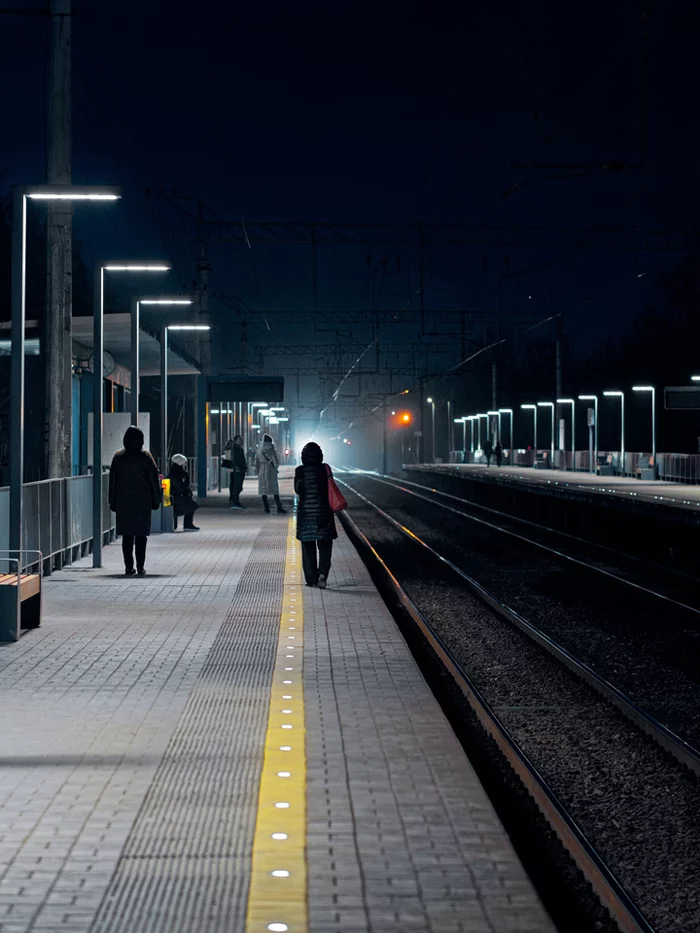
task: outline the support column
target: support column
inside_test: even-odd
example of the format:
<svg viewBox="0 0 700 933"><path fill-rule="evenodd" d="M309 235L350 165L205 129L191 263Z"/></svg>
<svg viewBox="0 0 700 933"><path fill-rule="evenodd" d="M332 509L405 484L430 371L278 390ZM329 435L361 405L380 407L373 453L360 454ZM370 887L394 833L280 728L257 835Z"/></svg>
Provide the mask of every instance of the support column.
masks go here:
<svg viewBox="0 0 700 933"><path fill-rule="evenodd" d="M207 456L208 452L207 409L207 377L200 374L197 378L197 396L195 408L197 427L197 445L196 450L198 473L198 498L206 498L207 492Z"/></svg>
<svg viewBox="0 0 700 933"><path fill-rule="evenodd" d="M45 335L45 359L46 369L45 400L46 469L48 478L70 476L72 472L72 206L68 201L48 201L47 206L47 279ZM47 125L47 184L71 184L71 0L50 0L50 54L48 78Z"/></svg>
<svg viewBox="0 0 700 933"><path fill-rule="evenodd" d="M130 331L131 379L131 392L130 396L131 408L131 424L138 427L139 401L140 375L139 360L139 330L140 304L138 300L132 297L131 302Z"/></svg>

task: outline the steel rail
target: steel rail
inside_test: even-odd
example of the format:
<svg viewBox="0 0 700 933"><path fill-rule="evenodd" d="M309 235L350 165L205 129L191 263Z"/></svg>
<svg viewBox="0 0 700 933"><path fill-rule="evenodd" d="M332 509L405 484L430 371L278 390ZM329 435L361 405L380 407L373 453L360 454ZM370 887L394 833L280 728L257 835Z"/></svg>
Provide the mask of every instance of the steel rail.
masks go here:
<svg viewBox="0 0 700 933"><path fill-rule="evenodd" d="M501 722L480 691L424 616L403 589L395 576L368 539L345 511L339 516L345 529L359 548L369 554L376 567L380 570L399 603L407 612L437 656L447 669L487 734L492 738L499 750L531 796L547 821L623 933L654 933L653 929L612 871L538 771Z"/></svg>
<svg viewBox="0 0 700 933"><path fill-rule="evenodd" d="M684 766L700 777L700 752L638 705L629 697L547 634L489 592L476 580L433 548L408 528L395 519L336 475L336 479L368 505L390 524L411 540L420 545L458 575L471 588L473 592L497 614L513 625L550 654L579 678L592 687Z"/></svg>
<svg viewBox="0 0 700 933"><path fill-rule="evenodd" d="M383 474L363 473L357 474L388 486L420 499L468 520L517 539L584 568L607 577L646 594L694 614L700 616L700 609L644 586L596 565L575 557L546 544L534 540L502 526L484 520L407 488L406 485L413 486L453 500L462 503L467 507L484 510L512 521L524 524L547 533L563 536L587 546L601 548L628 560L646 564L650 563L568 534L551 529L479 504L476 504L449 493L406 480L396 480ZM650 565L667 572L667 568L654 564ZM684 575L689 580L696 582L694 578Z"/></svg>

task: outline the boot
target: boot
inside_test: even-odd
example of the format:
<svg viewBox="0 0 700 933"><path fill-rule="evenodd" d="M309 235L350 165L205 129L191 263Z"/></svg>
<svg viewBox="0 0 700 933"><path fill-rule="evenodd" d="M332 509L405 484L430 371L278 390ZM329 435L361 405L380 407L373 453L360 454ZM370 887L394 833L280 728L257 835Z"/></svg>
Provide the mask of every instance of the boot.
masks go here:
<svg viewBox="0 0 700 933"><path fill-rule="evenodd" d="M287 510L283 508L279 495L275 495L275 500L277 508L277 512L280 513L286 513Z"/></svg>
<svg viewBox="0 0 700 933"><path fill-rule="evenodd" d="M269 513L270 513L270 509L268 501L268 497L264 494L262 497L264 512Z"/></svg>

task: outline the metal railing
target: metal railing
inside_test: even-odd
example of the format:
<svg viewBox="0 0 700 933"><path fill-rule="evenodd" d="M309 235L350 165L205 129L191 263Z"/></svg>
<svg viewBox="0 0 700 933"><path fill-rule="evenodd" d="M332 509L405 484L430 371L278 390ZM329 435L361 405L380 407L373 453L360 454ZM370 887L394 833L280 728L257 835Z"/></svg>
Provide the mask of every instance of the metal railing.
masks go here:
<svg viewBox="0 0 700 933"><path fill-rule="evenodd" d="M45 575L84 555L92 548L92 476L77 476L51 479L24 484L23 534L23 547L27 550L41 551L44 559L43 571ZM116 518L109 508L109 472L104 472L102 477L103 543L113 540L116 534ZM9 487L1 487L0 492L0 550L9 549L9 508L10 500Z"/></svg>

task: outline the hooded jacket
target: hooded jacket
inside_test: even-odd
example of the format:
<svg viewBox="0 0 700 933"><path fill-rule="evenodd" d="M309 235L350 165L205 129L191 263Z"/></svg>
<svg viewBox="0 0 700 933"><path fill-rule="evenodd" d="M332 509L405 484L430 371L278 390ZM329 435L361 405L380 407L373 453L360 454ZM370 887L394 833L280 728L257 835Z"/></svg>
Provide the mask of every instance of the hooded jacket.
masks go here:
<svg viewBox="0 0 700 933"><path fill-rule="evenodd" d="M258 494L262 496L270 496L279 495L278 471L279 463L274 443L263 441L256 446L256 471L258 475Z"/></svg>

